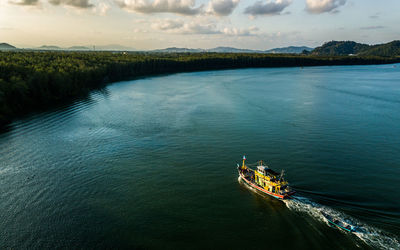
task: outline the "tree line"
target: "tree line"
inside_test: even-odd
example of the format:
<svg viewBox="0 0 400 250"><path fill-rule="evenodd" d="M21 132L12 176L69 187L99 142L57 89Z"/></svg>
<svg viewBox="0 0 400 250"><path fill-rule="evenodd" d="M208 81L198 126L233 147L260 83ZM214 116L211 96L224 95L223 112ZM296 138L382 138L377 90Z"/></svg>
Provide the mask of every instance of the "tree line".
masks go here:
<svg viewBox="0 0 400 250"><path fill-rule="evenodd" d="M362 57L319 57L307 55L275 54L203 53L153 53L137 52L133 53L117 52L53 52L24 51L20 52L0 52L0 126L4 126L17 117L34 111L46 109L88 94L90 90L102 87L108 83L126 79L149 75L193 71L228 69L255 67L283 67L329 65L346 65L379 64L399 62L400 58Z"/></svg>

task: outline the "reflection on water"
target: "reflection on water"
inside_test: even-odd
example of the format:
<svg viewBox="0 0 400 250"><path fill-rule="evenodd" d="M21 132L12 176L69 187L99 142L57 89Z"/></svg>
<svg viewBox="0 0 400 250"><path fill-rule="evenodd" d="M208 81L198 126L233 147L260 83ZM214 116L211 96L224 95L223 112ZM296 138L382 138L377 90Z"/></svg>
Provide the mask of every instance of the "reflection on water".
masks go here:
<svg viewBox="0 0 400 250"><path fill-rule="evenodd" d="M377 66L325 67L234 70L177 74L116 83L71 105L16 121L9 130L0 134L0 227L0 246L4 248L200 248L293 248L300 249L347 248L399 248L400 217L398 196L400 188L399 173L400 100L399 67L381 65ZM237 183L236 163L244 153L252 163L263 158L275 170L285 169L290 183L298 192L298 199L286 203L256 194ZM353 235L330 227L319 215L321 211L348 218L365 229L364 235Z"/></svg>

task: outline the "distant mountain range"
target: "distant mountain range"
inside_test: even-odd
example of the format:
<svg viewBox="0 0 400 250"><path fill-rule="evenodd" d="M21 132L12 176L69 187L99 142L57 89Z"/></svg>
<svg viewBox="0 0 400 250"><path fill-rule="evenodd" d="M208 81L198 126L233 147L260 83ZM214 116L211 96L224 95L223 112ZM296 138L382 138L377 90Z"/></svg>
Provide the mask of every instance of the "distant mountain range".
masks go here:
<svg viewBox="0 0 400 250"><path fill-rule="evenodd" d="M88 47L82 46L73 46L71 47L70 47L66 50L72 50L77 51L81 50L83 51L88 50L92 50Z"/></svg>
<svg viewBox="0 0 400 250"><path fill-rule="evenodd" d="M307 51L309 52L313 50L314 49L309 47L303 46L288 46L290 47L277 48L264 51L267 53L284 53L299 54L304 52L302 51Z"/></svg>
<svg viewBox="0 0 400 250"><path fill-rule="evenodd" d="M205 52L205 50L201 49L193 49L185 48L169 47L171 48L159 49L147 51L149 52L166 53L194 53Z"/></svg>
<svg viewBox="0 0 400 250"><path fill-rule="evenodd" d="M201 48L196 49L188 48L183 48L171 47L169 48L152 50L148 52L167 53L199 53L204 52L225 53L264 53L264 51L245 49L241 49L230 47L219 47L208 49L199 49Z"/></svg>
<svg viewBox="0 0 400 250"><path fill-rule="evenodd" d="M73 46L66 48L61 47L53 45L44 45L39 47L29 48L24 48L24 50L42 50L57 51L61 50L72 51L90 51L94 50L103 51L135 51L135 49L130 47L123 46L115 44L109 44L111 45L92 46ZM7 43L0 43L0 50L18 50L21 49L14 46Z"/></svg>
<svg viewBox="0 0 400 250"><path fill-rule="evenodd" d="M113 51L138 51L135 49L130 47L124 46L117 44L111 44L107 45L96 45L95 48L96 50Z"/></svg>
<svg viewBox="0 0 400 250"><path fill-rule="evenodd" d="M311 53L311 55L324 56L339 56L348 55L371 56L383 56L385 57L400 56L400 41L394 41L387 43L383 44L371 45L353 42L354 41L332 41L326 43L321 46L314 49Z"/></svg>
<svg viewBox="0 0 400 250"><path fill-rule="evenodd" d="M62 50L62 48L57 46L49 45L44 45L37 48L39 50Z"/></svg>
<svg viewBox="0 0 400 250"><path fill-rule="evenodd" d="M218 47L214 48L206 50L206 52L223 53L266 53L263 51L259 50L241 49L230 47Z"/></svg>
<svg viewBox="0 0 400 250"><path fill-rule="evenodd" d="M263 50L242 49L231 47L219 47L208 49L199 49L170 47L170 48L151 50L146 52L171 53L199 53L203 52L220 53L284 53L292 53L297 54L301 53L305 50L308 51L312 51L313 49L309 47L302 46L298 47L294 46L289 46L291 47L277 48L263 51ZM136 51L135 49L128 47L115 44L110 45L94 46L95 47L87 46L75 46L64 48L58 46L50 45L45 45L38 47L34 48L30 48L30 50L44 50L57 51L61 50L80 51L90 51L94 50L99 51ZM6 43L0 43L0 50L9 50L18 49L16 47Z"/></svg>
<svg viewBox="0 0 400 250"><path fill-rule="evenodd" d="M151 50L146 52L173 53L199 53L203 52L220 53L263 53L286 54L310 54L316 56L342 56L347 55L370 56L380 56L387 57L400 56L400 41L394 41L383 44L371 45L359 43L352 41L330 41L314 49L304 46L292 46L280 48L276 48L267 50L260 50L242 49L230 47L219 47L208 49L197 49L172 47L163 49ZM117 44L110 44L112 45L94 46L96 47L86 46L75 46L64 48L52 45L45 45L35 48L23 50L45 50L58 51L62 50L71 51L135 51L135 49ZM21 49L7 43L0 43L0 50L4 51L17 50Z"/></svg>
<svg viewBox="0 0 400 250"><path fill-rule="evenodd" d="M62 50L81 51L90 51L94 50L101 51L134 51L135 49L129 47L113 44L114 45L110 45L92 46L74 46L66 48L64 48L56 46L50 46L44 45L40 47L33 49L44 50Z"/></svg>
<svg viewBox="0 0 400 250"><path fill-rule="evenodd" d="M7 43L0 43L0 50L13 50L17 49L16 47Z"/></svg>
<svg viewBox="0 0 400 250"><path fill-rule="evenodd" d="M312 51L313 49L308 47L302 46L298 47L294 46L289 46L291 47L277 48L263 51L263 50L240 49L231 47L219 47L208 49L198 49L180 48L174 47L163 49L152 50L149 52L171 53L198 53L203 52L226 53L292 53L297 54L301 53L305 50L308 51Z"/></svg>

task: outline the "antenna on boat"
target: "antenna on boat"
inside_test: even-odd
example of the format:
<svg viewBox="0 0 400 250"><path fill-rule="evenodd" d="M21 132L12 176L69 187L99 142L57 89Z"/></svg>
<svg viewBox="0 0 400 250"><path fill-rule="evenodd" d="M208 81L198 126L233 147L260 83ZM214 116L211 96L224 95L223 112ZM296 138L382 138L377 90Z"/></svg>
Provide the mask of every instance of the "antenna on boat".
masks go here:
<svg viewBox="0 0 400 250"><path fill-rule="evenodd" d="M281 181L281 179L282 179L284 174L284 170L282 170L280 176L279 181Z"/></svg>

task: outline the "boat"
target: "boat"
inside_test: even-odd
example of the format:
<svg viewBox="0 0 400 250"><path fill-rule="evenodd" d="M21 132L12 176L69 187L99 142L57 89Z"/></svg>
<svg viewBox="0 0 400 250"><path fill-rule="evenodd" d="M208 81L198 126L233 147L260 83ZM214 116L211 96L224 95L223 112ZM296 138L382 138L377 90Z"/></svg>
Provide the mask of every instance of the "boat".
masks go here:
<svg viewBox="0 0 400 250"><path fill-rule="evenodd" d="M240 177L246 184L264 194L271 196L280 200L290 199L295 192L289 186L288 182L283 178L284 172L278 173L269 168L263 161L260 161L255 164L256 169L252 169L245 164L246 158L247 157L243 156L243 161L242 166L237 165L237 169Z"/></svg>
<svg viewBox="0 0 400 250"><path fill-rule="evenodd" d="M356 232L357 227L354 226L350 224L345 221L338 218L335 218L329 215L324 212L320 212L329 223L330 224L348 232Z"/></svg>

